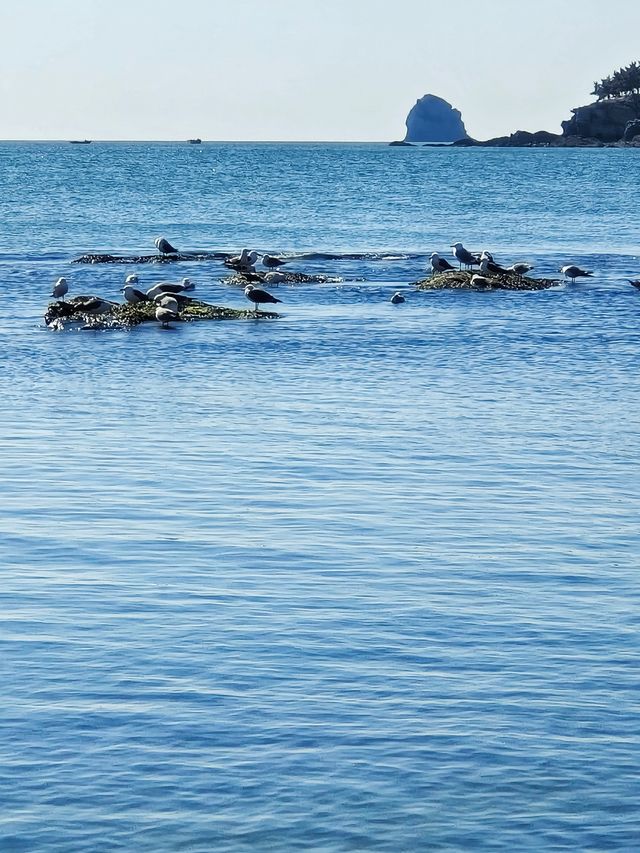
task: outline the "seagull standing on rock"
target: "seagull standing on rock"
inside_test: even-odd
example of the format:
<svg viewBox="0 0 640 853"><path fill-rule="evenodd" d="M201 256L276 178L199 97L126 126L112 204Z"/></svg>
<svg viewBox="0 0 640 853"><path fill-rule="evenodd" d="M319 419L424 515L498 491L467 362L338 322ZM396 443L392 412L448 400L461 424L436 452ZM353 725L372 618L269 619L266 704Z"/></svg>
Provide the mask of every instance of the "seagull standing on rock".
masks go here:
<svg viewBox="0 0 640 853"><path fill-rule="evenodd" d="M494 262L491 254L483 250L480 260L480 271L482 275L492 274L496 275L501 274L508 274L507 270Z"/></svg>
<svg viewBox="0 0 640 853"><path fill-rule="evenodd" d="M454 257L460 262L460 270L464 264L465 267L477 266L480 262L479 257L466 249L461 242L457 242L451 245Z"/></svg>
<svg viewBox="0 0 640 853"><path fill-rule="evenodd" d="M262 259L262 264L266 267L274 268L280 266L288 262L284 259L271 255L267 254L263 254Z"/></svg>
<svg viewBox="0 0 640 853"><path fill-rule="evenodd" d="M283 300L278 299L266 291L258 288L251 284L249 284L244 289L244 293L247 299L254 303L256 315L258 312L258 307L260 304L271 303L281 303Z"/></svg>
<svg viewBox="0 0 640 853"><path fill-rule="evenodd" d="M255 272L254 265L258 257L258 253L254 251L250 251L246 248L242 250L240 255L227 258L223 262L225 266L240 272Z"/></svg>
<svg viewBox="0 0 640 853"><path fill-rule="evenodd" d="M455 269L446 259L440 257L439 253L433 252L430 257L430 261L432 272L432 274L444 272Z"/></svg>
<svg viewBox="0 0 640 853"><path fill-rule="evenodd" d="M532 270L534 269L534 265L527 263L523 262L519 262L513 264L507 268L507 272L512 273L520 277L522 277Z"/></svg>
<svg viewBox="0 0 640 853"><path fill-rule="evenodd" d="M68 285L67 281L64 277L60 277L56 282L53 287L51 295L52 296L64 302L64 297L68 291Z"/></svg>
<svg viewBox="0 0 640 853"><path fill-rule="evenodd" d="M195 285L187 278L183 278L181 283L162 282L148 289L146 295L149 299L153 299L160 293L172 294L181 293L184 291L189 291L195 289Z"/></svg>
<svg viewBox="0 0 640 853"><path fill-rule="evenodd" d="M174 311L167 307L161 305L156 308L155 314L156 320L160 323L162 328L167 328L170 321L177 318L177 312Z"/></svg>
<svg viewBox="0 0 640 853"><path fill-rule="evenodd" d="M174 254L178 254L178 250L171 245L164 237L158 237L154 242L155 246L162 255Z"/></svg>
<svg viewBox="0 0 640 853"><path fill-rule="evenodd" d="M575 265L566 265L561 267L559 271L567 278L571 279L572 283L576 281L574 280L579 277L592 277L594 274L590 271L586 271Z"/></svg>
<svg viewBox="0 0 640 853"><path fill-rule="evenodd" d="M136 274L131 274L126 277L124 285L121 290L127 303L132 304L136 304L140 302L148 301L148 297L145 293L134 286L140 281Z"/></svg>

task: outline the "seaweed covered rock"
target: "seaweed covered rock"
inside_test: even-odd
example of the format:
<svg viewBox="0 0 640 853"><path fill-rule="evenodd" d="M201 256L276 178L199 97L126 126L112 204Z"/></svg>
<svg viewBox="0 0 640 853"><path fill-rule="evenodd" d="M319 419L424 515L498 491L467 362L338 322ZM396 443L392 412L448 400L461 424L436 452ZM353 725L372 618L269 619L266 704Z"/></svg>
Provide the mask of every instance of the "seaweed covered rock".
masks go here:
<svg viewBox="0 0 640 853"><path fill-rule="evenodd" d="M111 303L93 296L76 296L69 300L50 303L44 318L46 326L60 331L68 325L78 325L87 329L120 329L131 328L146 322L156 322L156 304L150 301L133 304L127 303ZM197 300L190 300L180 311L176 318L178 322L182 321L248 319L262 318L267 319L274 319L279 317L278 313L261 311L257 313L252 310L241 310L213 305Z"/></svg>
<svg viewBox="0 0 640 853"><path fill-rule="evenodd" d="M79 264L166 264L181 261L198 261L223 260L228 257L228 253L222 252L199 252L197 253L178 253L167 255L160 254L120 256L107 253L87 253L73 260L72 263Z"/></svg>
<svg viewBox="0 0 640 853"><path fill-rule="evenodd" d="M435 274L431 277L420 280L414 283L417 289L424 290L451 289L462 289L482 291L497 289L506 290L529 291L547 289L561 283L556 280L540 278L536 279L526 276L519 276L515 274L503 274L491 276L478 276L476 282L483 280L482 284L472 284L472 278L476 273L465 270L456 270ZM487 287L486 281L491 282Z"/></svg>

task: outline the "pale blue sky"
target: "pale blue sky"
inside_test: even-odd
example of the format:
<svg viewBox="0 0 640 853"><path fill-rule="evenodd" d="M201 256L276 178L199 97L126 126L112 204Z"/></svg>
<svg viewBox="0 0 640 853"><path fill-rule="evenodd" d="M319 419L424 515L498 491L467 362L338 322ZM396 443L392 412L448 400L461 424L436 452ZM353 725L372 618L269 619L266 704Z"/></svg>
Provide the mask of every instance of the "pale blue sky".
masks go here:
<svg viewBox="0 0 640 853"><path fill-rule="evenodd" d="M593 81L640 56L640 1L632 0L537 0L527 4L513 0L279 0L60 0L3 0L0 17L3 46L0 61L0 139L182 139L193 136L214 140L389 140L403 137L405 116L417 98L428 92L443 96L461 110L469 133L479 139L519 129L560 131L560 120L570 117L570 108L589 101Z"/></svg>

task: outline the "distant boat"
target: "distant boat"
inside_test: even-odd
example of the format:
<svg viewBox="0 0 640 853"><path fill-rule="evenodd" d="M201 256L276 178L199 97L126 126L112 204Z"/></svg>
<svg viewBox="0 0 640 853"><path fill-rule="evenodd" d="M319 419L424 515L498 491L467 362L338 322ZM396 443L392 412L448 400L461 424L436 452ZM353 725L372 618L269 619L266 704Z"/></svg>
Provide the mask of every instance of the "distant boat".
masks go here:
<svg viewBox="0 0 640 853"><path fill-rule="evenodd" d="M193 138L187 140L188 144L201 144L202 142L203 141L199 138Z"/></svg>
<svg viewBox="0 0 640 853"><path fill-rule="evenodd" d="M73 144L89 144L93 141L92 140L86 139L82 140L71 140L70 143Z"/></svg>

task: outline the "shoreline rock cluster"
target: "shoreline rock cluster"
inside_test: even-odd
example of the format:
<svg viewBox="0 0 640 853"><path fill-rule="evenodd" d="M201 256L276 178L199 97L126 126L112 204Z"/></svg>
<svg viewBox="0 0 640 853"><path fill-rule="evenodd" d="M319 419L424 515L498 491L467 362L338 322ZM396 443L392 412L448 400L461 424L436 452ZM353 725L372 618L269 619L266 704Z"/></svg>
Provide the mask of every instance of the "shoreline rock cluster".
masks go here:
<svg viewBox="0 0 640 853"><path fill-rule="evenodd" d="M473 270L450 270L442 273L435 273L431 276L414 282L414 286L419 290L462 289L482 291L493 290L528 291L544 290L561 284L559 280L540 278L535 279L527 276L519 276L515 274L500 274L491 276L491 287L484 286L478 287L472 284Z"/></svg>
<svg viewBox="0 0 640 853"><path fill-rule="evenodd" d="M440 142L441 137L433 136L431 141L416 142L407 135L406 140L390 142L391 146L461 147L594 148L640 148L640 94L630 94L597 101L571 110L572 118L562 122L562 134L542 130L534 132L518 130L507 136L496 137L486 140L477 140L465 134L456 140L449 143Z"/></svg>
<svg viewBox="0 0 640 853"><path fill-rule="evenodd" d="M105 303L97 297L86 295L77 295L66 301L51 302L48 306L44 319L47 327L60 331L64 330L66 324L76 325L83 329L97 330L106 329L130 329L146 322L157 322L156 312L157 304L152 301L134 303ZM175 317L175 321L190 322L204 320L260 319L277 319L280 315L274 312L264 311L241 310L214 305L193 299L181 307L179 316ZM99 314L86 309L97 301L103 303Z"/></svg>

